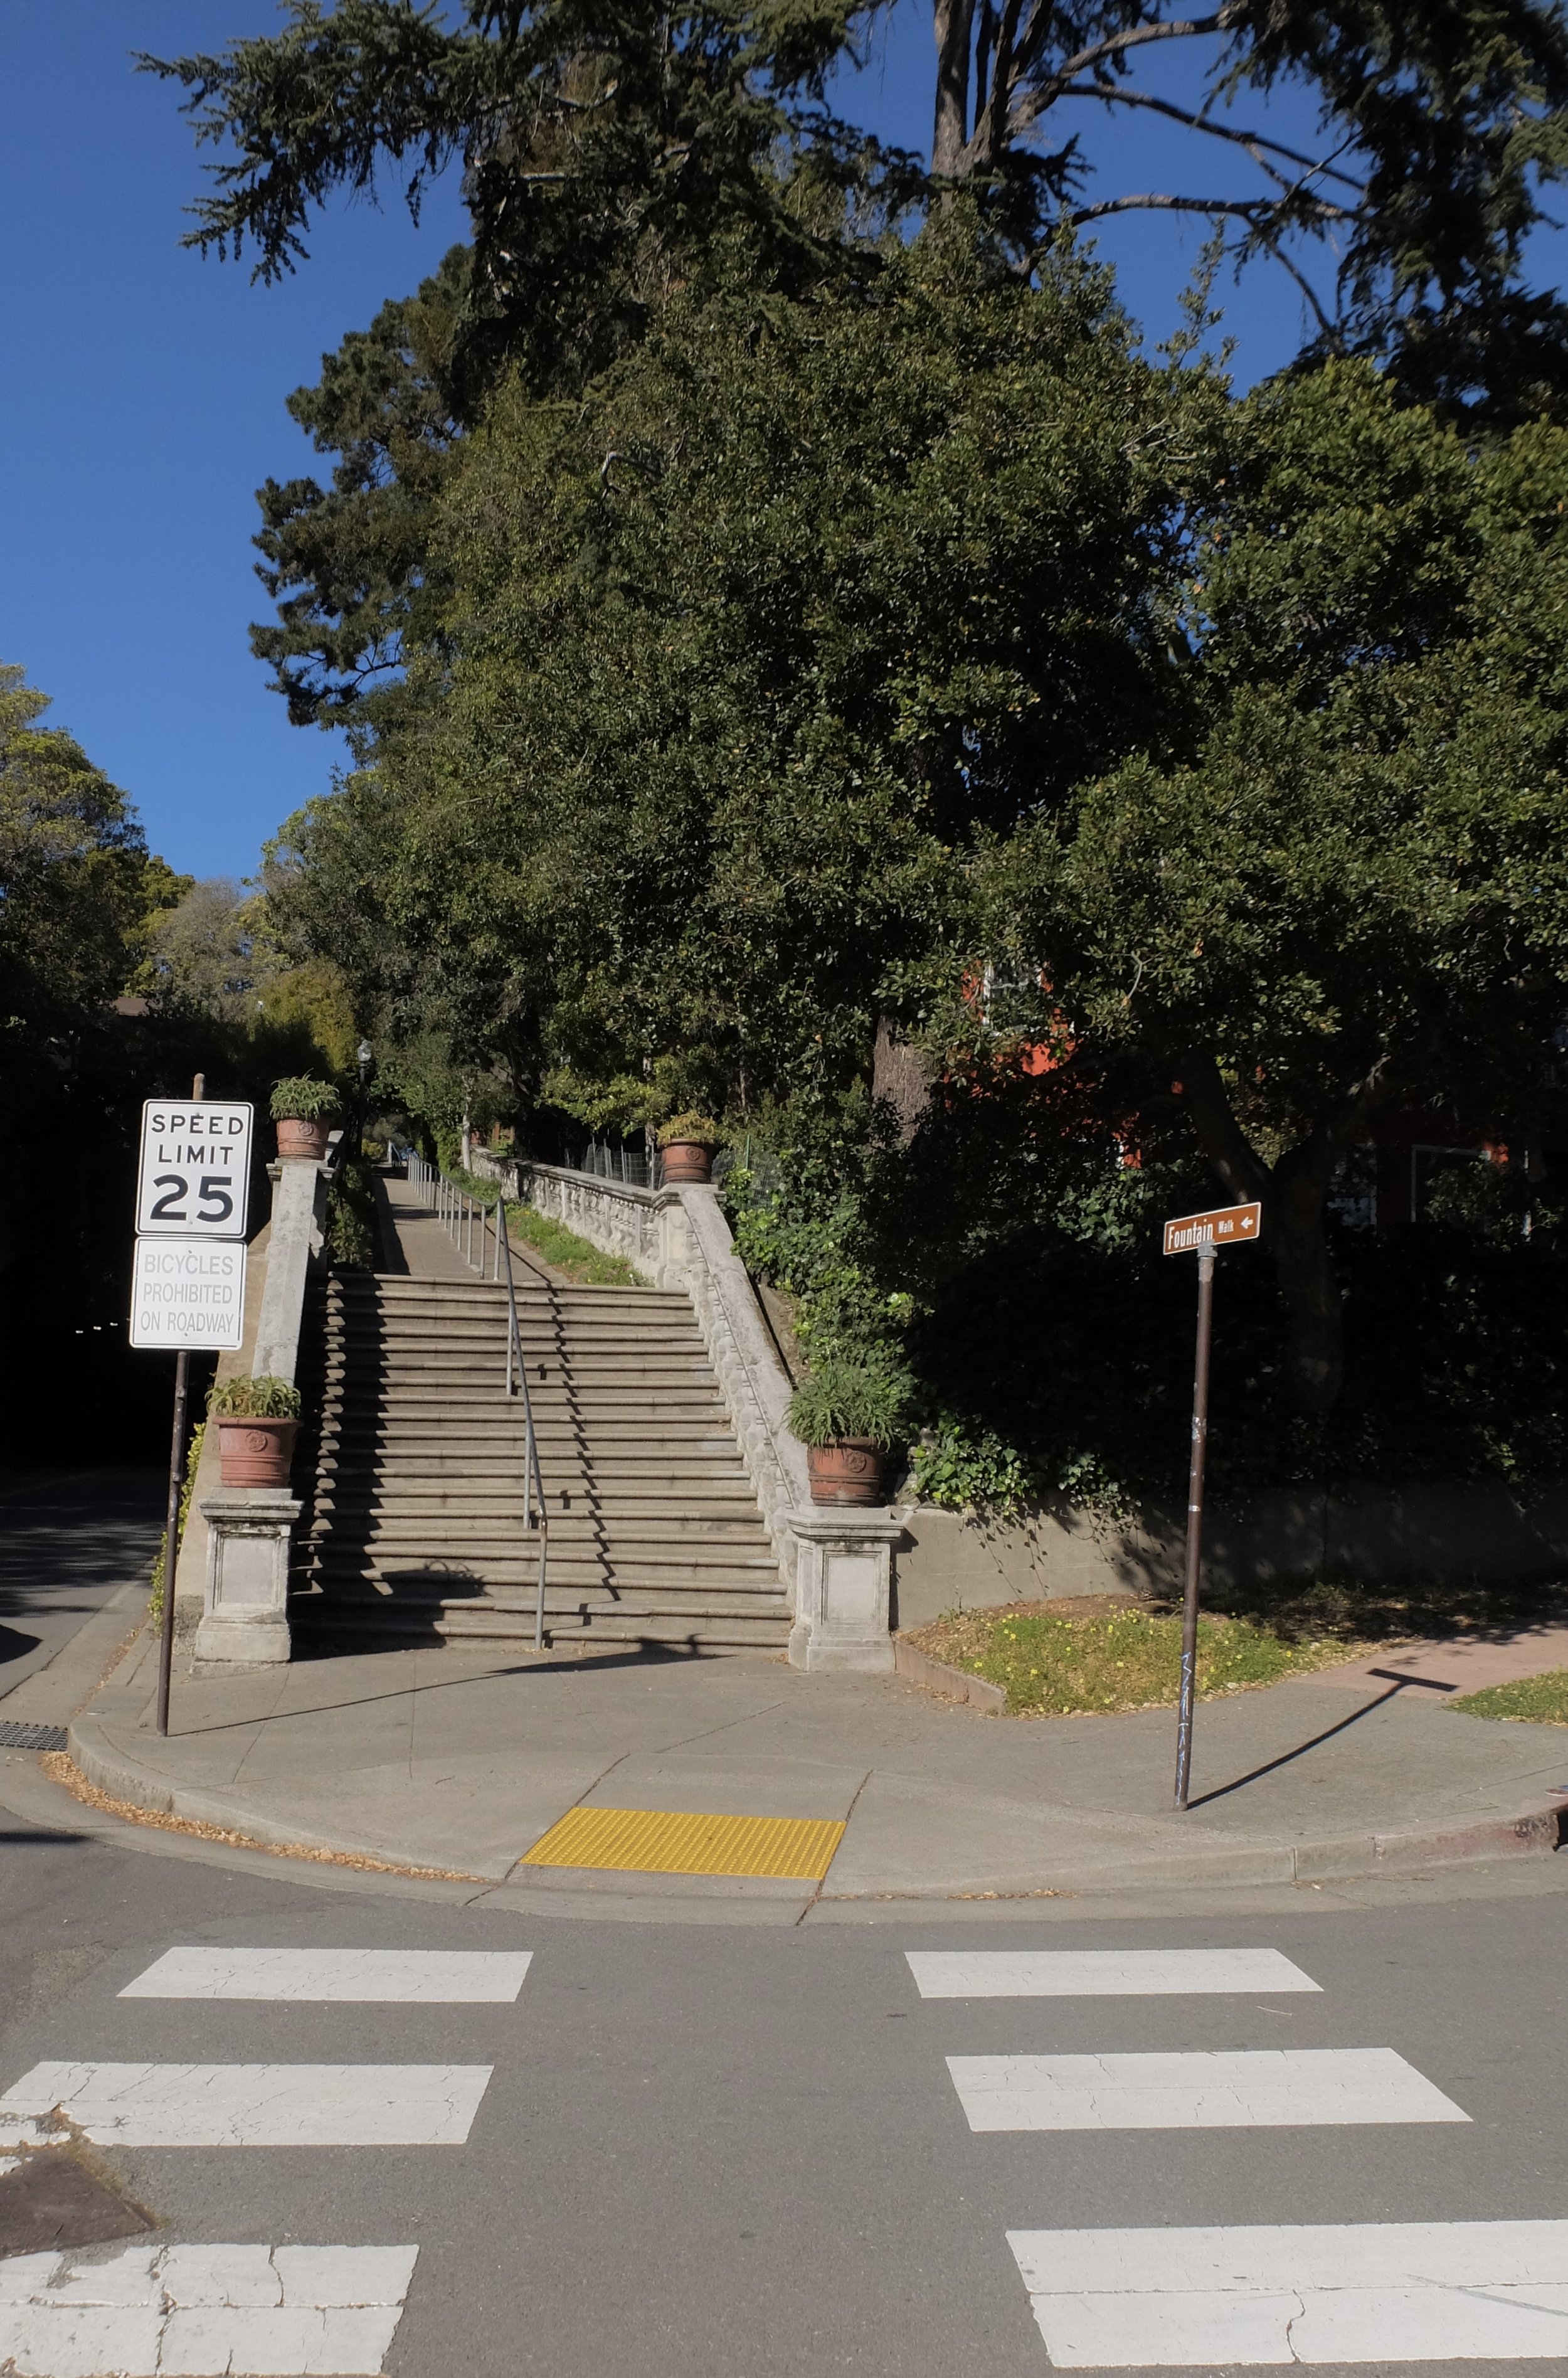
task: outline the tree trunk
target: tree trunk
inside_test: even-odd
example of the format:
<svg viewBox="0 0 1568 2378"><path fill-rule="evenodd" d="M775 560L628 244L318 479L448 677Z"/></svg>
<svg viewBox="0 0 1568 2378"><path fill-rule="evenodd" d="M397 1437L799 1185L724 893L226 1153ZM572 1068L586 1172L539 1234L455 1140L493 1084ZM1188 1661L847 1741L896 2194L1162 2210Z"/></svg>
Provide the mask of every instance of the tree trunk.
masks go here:
<svg viewBox="0 0 1568 2378"><path fill-rule="evenodd" d="M1323 1191L1303 1183L1294 1183L1265 1202L1265 1237L1269 1243L1289 1323L1287 1363L1292 1393L1299 1409L1312 1418L1326 1417L1339 1396L1344 1374L1342 1300L1326 1237Z"/></svg>
<svg viewBox="0 0 1568 2378"><path fill-rule="evenodd" d="M937 0L934 19L938 62L931 171L938 177L957 178L962 173L967 138L971 36L974 0Z"/></svg>
<svg viewBox="0 0 1568 2378"><path fill-rule="evenodd" d="M1298 1409L1316 1419L1326 1415L1339 1396L1344 1372L1342 1301L1329 1250L1325 1226L1328 1186L1335 1164L1355 1135L1355 1108L1349 1104L1333 1125L1320 1125L1310 1139L1286 1151L1271 1170L1259 1156L1235 1117L1219 1068L1205 1051L1188 1050L1180 1057L1183 1093L1197 1142L1228 1194L1239 1202L1262 1200L1263 1237L1272 1255L1288 1318L1287 1373Z"/></svg>

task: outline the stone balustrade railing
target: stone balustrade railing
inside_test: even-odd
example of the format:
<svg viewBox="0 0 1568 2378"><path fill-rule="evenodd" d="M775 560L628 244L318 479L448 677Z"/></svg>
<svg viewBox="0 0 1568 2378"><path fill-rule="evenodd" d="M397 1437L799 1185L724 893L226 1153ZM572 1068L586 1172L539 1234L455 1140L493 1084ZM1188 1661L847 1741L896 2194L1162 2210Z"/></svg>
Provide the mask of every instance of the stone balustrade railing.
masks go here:
<svg viewBox="0 0 1568 2378"><path fill-rule="evenodd" d="M792 1387L713 1189L684 1185L652 1190L531 1160L511 1161L475 1149L473 1169L497 1183L504 1195L555 1218L600 1250L619 1255L653 1286L685 1291L690 1300L760 1507L767 1523L794 1613L789 1655L794 1664L812 1669L886 1670L892 1666L891 1630L892 1551L904 1531L890 1511L811 1505L805 1448L788 1429L786 1413Z"/></svg>

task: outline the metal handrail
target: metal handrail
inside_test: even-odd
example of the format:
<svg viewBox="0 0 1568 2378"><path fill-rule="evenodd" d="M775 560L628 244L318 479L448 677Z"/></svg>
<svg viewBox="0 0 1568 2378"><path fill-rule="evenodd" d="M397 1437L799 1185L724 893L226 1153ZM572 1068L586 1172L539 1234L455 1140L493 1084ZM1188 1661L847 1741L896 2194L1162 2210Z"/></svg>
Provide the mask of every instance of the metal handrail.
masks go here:
<svg viewBox="0 0 1568 2378"><path fill-rule="evenodd" d="M545 1607L546 1588L548 1521L534 1421L527 1379L504 1196L498 1183L492 1224L490 1208L462 1191L417 1153L410 1151L406 1175L412 1185L432 1191L436 1215L470 1267L485 1276L485 1228L493 1230L495 1244L491 1279L505 1279L508 1304L506 1393L509 1398L521 1391L525 1423L524 1527L538 1531L539 1554L536 1596L534 1649L545 1649ZM473 1266L474 1221L478 1220L479 1259Z"/></svg>
<svg viewBox="0 0 1568 2378"><path fill-rule="evenodd" d="M524 1525L534 1524L531 1515L530 1483L537 1498L537 1524L540 1535L535 1629L535 1650L544 1649L544 1618L547 1555L547 1514L538 1457L537 1441L522 1351L509 1234L506 1225L504 1198L497 1196L498 1244L504 1254L509 1317L507 1393L515 1394L514 1377L521 1388L525 1420Z"/></svg>

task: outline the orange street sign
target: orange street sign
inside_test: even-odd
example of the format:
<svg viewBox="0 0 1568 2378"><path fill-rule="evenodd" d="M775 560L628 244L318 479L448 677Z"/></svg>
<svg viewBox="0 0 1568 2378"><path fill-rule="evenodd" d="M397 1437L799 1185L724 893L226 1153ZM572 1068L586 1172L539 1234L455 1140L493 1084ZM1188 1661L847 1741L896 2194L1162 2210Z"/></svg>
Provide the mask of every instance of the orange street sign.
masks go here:
<svg viewBox="0 0 1568 2378"><path fill-rule="evenodd" d="M1216 1247L1255 1242L1261 1233L1261 1203L1253 1202L1169 1219L1164 1226L1164 1253L1168 1255L1195 1250L1208 1243Z"/></svg>

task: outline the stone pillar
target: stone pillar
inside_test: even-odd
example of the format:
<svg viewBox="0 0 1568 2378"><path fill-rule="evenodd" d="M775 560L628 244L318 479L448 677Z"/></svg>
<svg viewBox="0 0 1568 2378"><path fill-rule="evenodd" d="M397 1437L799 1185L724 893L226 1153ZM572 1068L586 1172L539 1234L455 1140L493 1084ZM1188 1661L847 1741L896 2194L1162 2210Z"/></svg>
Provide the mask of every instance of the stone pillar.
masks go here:
<svg viewBox="0 0 1568 2378"><path fill-rule="evenodd" d="M295 1374L302 1315L310 1265L322 1252L329 1166L312 1159L293 1159L277 1161L267 1169L274 1187L266 1275L251 1372L256 1376L270 1375L293 1382Z"/></svg>
<svg viewBox="0 0 1568 2378"><path fill-rule="evenodd" d="M292 1654L287 1603L292 1529L303 1507L286 1489L230 1490L204 1499L198 1506L208 1527L208 1557L204 1610L193 1644L196 1661L257 1665L287 1662Z"/></svg>
<svg viewBox="0 0 1568 2378"><path fill-rule="evenodd" d="M817 1672L891 1673L895 1663L890 1629L892 1550L904 1535L903 1525L889 1510L819 1506L790 1510L787 1525L795 1541L795 1622L788 1643L791 1665Z"/></svg>

